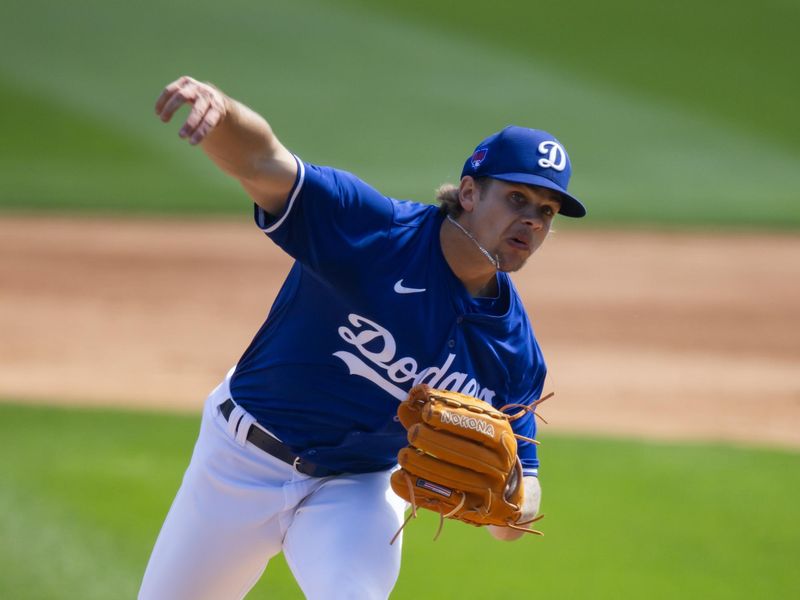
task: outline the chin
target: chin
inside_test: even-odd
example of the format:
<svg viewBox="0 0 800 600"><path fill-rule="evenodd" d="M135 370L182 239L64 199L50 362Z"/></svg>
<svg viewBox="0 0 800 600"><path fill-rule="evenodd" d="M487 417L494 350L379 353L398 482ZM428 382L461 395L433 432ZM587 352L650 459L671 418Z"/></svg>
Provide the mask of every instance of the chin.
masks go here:
<svg viewBox="0 0 800 600"><path fill-rule="evenodd" d="M499 271L510 273L518 271L524 266L528 259L521 261L504 261L501 259L500 267Z"/></svg>
<svg viewBox="0 0 800 600"><path fill-rule="evenodd" d="M500 255L500 271L507 272L515 272L521 269L527 262L530 257L530 253L522 257L518 252L513 254L504 256Z"/></svg>

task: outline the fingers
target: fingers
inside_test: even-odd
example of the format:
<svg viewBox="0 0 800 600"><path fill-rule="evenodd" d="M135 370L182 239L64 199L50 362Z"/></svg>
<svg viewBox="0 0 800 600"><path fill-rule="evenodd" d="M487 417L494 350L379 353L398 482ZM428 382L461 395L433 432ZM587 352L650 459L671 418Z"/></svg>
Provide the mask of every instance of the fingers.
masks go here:
<svg viewBox="0 0 800 600"><path fill-rule="evenodd" d="M155 107L156 114L160 117L163 122L168 122L179 108L185 104L193 104L190 112L179 132L180 137L188 139L190 144L198 144L217 126L224 116L226 109L222 93L211 85L199 82L188 76L184 76L167 85L157 100Z"/></svg>
<svg viewBox="0 0 800 600"><path fill-rule="evenodd" d="M187 119L179 132L180 137L185 138L192 135L200 124L207 112L210 106L210 101L206 96L200 95L195 101Z"/></svg>
<svg viewBox="0 0 800 600"><path fill-rule="evenodd" d="M165 122L169 120L169 117L165 118L164 115L164 110L169 101L174 98L177 92L178 92L184 87L197 82L188 76L184 76L167 85L157 100L155 107L155 111Z"/></svg>
<svg viewBox="0 0 800 600"><path fill-rule="evenodd" d="M214 107L211 107L206 114L190 139L190 144L199 144L222 119L222 112L218 109Z"/></svg>
<svg viewBox="0 0 800 600"><path fill-rule="evenodd" d="M180 87L167 99L160 113L162 121L167 122L171 119L174 113L185 103L194 103L198 96L198 89L196 85L191 83Z"/></svg>

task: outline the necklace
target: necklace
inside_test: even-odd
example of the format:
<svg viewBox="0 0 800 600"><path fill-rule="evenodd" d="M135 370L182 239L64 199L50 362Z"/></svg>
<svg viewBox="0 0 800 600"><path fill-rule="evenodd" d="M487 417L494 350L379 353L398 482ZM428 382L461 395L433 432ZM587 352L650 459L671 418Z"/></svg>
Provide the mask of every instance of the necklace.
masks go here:
<svg viewBox="0 0 800 600"><path fill-rule="evenodd" d="M454 219L453 219L451 215L447 215L448 222L450 222L463 232L477 247L482 254L483 254L496 270L500 270L500 263L499 256L492 256L477 240L470 232Z"/></svg>

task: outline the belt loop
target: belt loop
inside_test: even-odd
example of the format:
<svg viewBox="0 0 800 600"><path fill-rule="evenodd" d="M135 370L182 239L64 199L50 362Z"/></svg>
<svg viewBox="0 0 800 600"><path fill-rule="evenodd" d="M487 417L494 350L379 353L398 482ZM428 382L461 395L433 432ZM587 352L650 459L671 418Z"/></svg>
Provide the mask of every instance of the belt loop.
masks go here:
<svg viewBox="0 0 800 600"><path fill-rule="evenodd" d="M237 434L237 429L240 420L245 413L244 409L240 406L236 405L230 415L228 419L227 432L230 437L235 439Z"/></svg>
<svg viewBox="0 0 800 600"><path fill-rule="evenodd" d="M246 445L247 437L251 427L256 421L254 417L248 413L244 413L240 421L236 435L235 440L237 444L243 447Z"/></svg>

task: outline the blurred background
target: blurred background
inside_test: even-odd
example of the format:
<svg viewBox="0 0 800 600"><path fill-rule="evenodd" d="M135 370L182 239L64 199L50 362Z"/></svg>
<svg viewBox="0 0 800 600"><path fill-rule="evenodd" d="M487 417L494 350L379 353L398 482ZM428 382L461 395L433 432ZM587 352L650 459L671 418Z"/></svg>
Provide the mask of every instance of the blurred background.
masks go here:
<svg viewBox="0 0 800 600"><path fill-rule="evenodd" d="M780 598L800 595L800 520L795 503L800 490L800 127L797 117L800 4L783 0L644 3L631 0L538 2L308 0L155 2L8 0L0 27L0 598L134 598L150 550L190 456L204 397L236 360L260 324L290 264L251 226L251 206L242 191L176 135L185 110L167 127L154 117L154 101L166 84L184 73L212 83L266 116L285 145L307 161L347 168L391 196L429 202L441 182L456 182L463 162L481 138L511 123L546 129L563 141L574 164L570 188L590 209L586 220L558 220L555 233L526 270L514 276L548 358L554 399L542 407L552 425L541 430L546 537L508 545L492 542L484 532L452 524L434 544L435 519L424 518L407 529L402 575L393 597L490 598L525 592L551 598ZM302 597L281 559L276 559L250 597ZM427 560L455 573L439 584L429 582Z"/></svg>

